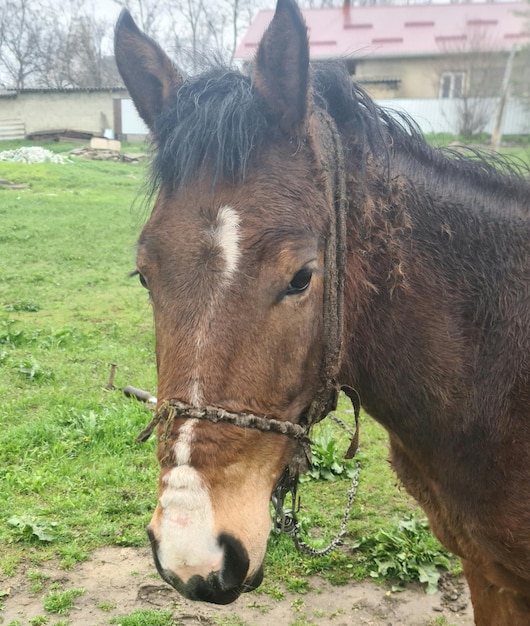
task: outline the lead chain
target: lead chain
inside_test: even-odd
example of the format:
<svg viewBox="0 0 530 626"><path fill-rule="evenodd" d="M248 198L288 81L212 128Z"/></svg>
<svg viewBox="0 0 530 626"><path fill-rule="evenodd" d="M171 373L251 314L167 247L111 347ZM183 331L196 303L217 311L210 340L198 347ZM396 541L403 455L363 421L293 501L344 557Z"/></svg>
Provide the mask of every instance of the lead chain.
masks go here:
<svg viewBox="0 0 530 626"><path fill-rule="evenodd" d="M341 545L343 537L346 535L346 528L355 496L357 492L360 468L360 462L356 461L356 469L352 481L351 487L348 491L348 498L346 507L343 516L339 531L329 544L324 549L317 549L307 543L301 539L300 526L296 521L295 515L293 511L293 519L294 525L293 530L288 534L292 535L295 546L298 551L313 557L321 557L327 555Z"/></svg>

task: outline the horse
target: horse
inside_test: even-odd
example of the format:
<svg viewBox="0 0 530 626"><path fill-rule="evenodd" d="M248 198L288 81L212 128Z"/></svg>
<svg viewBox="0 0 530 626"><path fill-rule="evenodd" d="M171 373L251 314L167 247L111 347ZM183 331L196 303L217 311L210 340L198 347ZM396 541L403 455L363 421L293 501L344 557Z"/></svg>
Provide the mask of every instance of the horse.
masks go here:
<svg viewBox="0 0 530 626"><path fill-rule="evenodd" d="M150 130L154 146L150 184L153 209L139 236L135 271L150 297L154 315L159 408L144 437L157 427L160 470L157 505L147 531L160 576L187 598L225 604L260 585L270 525L269 500L278 481L304 464L309 428L332 410L342 385L355 390L365 411L388 430L392 466L405 488L424 509L434 533L446 548L461 558L470 591L477 626L528 626L530 619L530 183L523 173L494 158L450 153L427 145L412 121L396 118L376 105L337 62L310 65L306 25L294 0L280 0L248 72L215 65L196 77L184 77L156 42L140 31L127 11L122 12L115 30L115 61L137 109Z"/></svg>

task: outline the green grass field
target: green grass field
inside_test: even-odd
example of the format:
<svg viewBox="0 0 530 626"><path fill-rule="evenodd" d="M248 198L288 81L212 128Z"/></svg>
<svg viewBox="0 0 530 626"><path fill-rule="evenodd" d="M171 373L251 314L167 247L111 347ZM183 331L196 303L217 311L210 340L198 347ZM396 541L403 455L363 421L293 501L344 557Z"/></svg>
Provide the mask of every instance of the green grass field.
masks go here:
<svg viewBox="0 0 530 626"><path fill-rule="evenodd" d="M135 433L147 419L143 407L122 397L119 391L105 392L110 363L117 363L116 385L136 383L155 390L151 313L145 295L127 275L134 266L134 240L143 216L131 209L142 185L144 168L77 160L67 165L0 163L0 178L31 185L27 190L0 189L1 234L0 311L0 420L5 434L0 451L1 512L2 566L8 574L22 558L27 558L27 544L32 545L31 558L46 558L48 554L59 554L66 564L74 562L103 541L128 544L144 543L142 526L156 496L152 489L156 469L151 443L142 449L133 442ZM54 540L41 542L33 527L48 529Z"/></svg>
<svg viewBox="0 0 530 626"><path fill-rule="evenodd" d="M146 546L145 528L156 503L157 466L154 439L141 446L134 439L151 416L142 404L125 398L120 389L129 384L156 392L152 314L145 291L127 274L134 269L135 239L148 212L141 196L146 166L76 160L65 165L0 163L0 178L30 187L20 189L0 188L0 430L0 591L9 585L9 579L24 564L34 573L45 559L58 558L63 568L71 568L101 545ZM343 549L321 559L298 555L287 536L271 536L263 592L277 594L279 582L291 590L304 590L307 574L318 573L336 583L371 576L422 577L426 565L439 562L444 555L424 527L421 513L398 485L387 461L387 440L384 431L368 417L362 416L360 484ZM301 486L303 528L318 533L320 545L340 526L349 480L309 481ZM105 390L112 362L117 366L114 391ZM71 150L72 144L53 144L54 151ZM382 564L381 551L392 555L390 565ZM339 448L346 449L347 442L338 430ZM331 425L325 424L321 439L329 438ZM341 458L335 447L330 453L333 462ZM342 416L351 422L351 414L341 411ZM7 141L0 150L15 147Z"/></svg>

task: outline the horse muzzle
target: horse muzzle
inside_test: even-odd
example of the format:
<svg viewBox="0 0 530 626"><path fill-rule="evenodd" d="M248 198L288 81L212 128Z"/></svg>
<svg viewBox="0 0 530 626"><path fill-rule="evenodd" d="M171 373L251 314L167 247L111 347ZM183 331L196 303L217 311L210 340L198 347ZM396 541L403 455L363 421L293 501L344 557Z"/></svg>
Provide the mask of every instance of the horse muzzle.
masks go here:
<svg viewBox="0 0 530 626"><path fill-rule="evenodd" d="M217 571L212 571L205 576L197 574L192 575L185 581L174 572L162 566L158 553L159 546L153 532L148 528L147 533L149 537L156 567L161 577L187 599L208 602L218 604L228 604L236 600L242 593L254 590L261 584L263 577L263 569L261 565L256 572L248 576L249 561L248 554L239 540L227 534L220 535L219 544L223 551L223 558L221 568Z"/></svg>

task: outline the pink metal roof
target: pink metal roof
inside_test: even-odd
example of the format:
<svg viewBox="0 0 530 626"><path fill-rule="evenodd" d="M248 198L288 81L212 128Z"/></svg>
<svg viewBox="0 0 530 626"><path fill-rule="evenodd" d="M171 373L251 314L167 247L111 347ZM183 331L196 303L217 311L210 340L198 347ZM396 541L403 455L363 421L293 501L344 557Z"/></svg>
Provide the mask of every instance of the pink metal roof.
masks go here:
<svg viewBox="0 0 530 626"><path fill-rule="evenodd" d="M529 6L526 2L479 2L462 4L435 4L396 6L381 6L323 9L303 9L303 14L309 29L311 58L318 59L341 56L370 57L382 57L427 56L474 50L495 49L508 50L516 43L530 43L530 35L527 15ZM252 58L262 35L273 16L273 10L259 11L236 51L235 57L244 60ZM482 41L479 47L478 40Z"/></svg>

